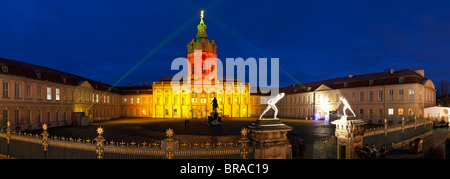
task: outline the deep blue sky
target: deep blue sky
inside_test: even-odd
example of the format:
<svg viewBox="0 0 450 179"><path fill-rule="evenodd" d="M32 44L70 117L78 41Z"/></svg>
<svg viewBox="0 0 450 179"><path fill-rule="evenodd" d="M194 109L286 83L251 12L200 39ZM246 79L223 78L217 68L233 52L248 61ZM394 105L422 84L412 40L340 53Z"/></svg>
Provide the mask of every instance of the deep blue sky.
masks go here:
<svg viewBox="0 0 450 179"><path fill-rule="evenodd" d="M0 2L0 57L22 61L55 69L111 84L115 83L146 55L150 55L149 59L144 61L117 85L122 86L157 81L164 75L172 75L177 73L169 69L173 59L187 56L186 44L196 36L200 10L205 10L205 22L209 39L214 39L218 46L218 58L223 59L240 57L244 58L275 57L280 59L281 70L290 75L280 72L280 86L346 76L350 74L360 74L378 72L391 68L398 69L425 69L425 75L436 83L443 78L450 80L450 1L414 0L383 1L375 0L338 1L334 0L262 1L184 1L180 0L160 1L105 0L99 1L38 0L32 1L15 0Z"/></svg>

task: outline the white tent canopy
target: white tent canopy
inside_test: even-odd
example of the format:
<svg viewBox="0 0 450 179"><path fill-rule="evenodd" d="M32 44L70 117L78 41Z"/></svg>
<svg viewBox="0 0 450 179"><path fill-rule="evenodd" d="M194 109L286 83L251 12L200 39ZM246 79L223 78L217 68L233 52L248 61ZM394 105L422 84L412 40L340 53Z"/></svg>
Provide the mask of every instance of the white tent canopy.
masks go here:
<svg viewBox="0 0 450 179"><path fill-rule="evenodd" d="M424 108L424 111L425 117L432 119L444 120L450 122L449 120L450 114L450 107L446 107L432 106L434 107L430 107Z"/></svg>

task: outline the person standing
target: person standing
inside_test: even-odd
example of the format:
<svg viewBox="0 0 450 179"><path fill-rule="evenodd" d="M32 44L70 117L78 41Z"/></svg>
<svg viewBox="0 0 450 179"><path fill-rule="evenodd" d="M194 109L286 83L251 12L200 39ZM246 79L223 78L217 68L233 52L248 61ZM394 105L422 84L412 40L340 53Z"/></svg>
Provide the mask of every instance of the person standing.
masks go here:
<svg viewBox="0 0 450 179"><path fill-rule="evenodd" d="M386 159L386 155L385 152L386 154L386 149L385 145L382 145L379 151L380 153L378 156L379 159Z"/></svg>
<svg viewBox="0 0 450 179"><path fill-rule="evenodd" d="M378 150L375 145L376 144L372 143L370 156L371 156L372 159L375 159L377 155Z"/></svg>
<svg viewBox="0 0 450 179"><path fill-rule="evenodd" d="M303 159L304 150L305 148L305 144L304 144L302 139L300 138L298 138L298 148L299 158L302 159Z"/></svg>
<svg viewBox="0 0 450 179"><path fill-rule="evenodd" d="M366 144L363 150L364 154L364 159L370 159L371 149L370 151L369 144Z"/></svg>

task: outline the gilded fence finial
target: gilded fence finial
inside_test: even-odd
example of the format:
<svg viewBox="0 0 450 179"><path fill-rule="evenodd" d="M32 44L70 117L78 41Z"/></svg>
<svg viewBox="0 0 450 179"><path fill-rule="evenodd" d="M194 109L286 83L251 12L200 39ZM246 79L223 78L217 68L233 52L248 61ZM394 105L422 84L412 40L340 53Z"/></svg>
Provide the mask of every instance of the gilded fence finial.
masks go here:
<svg viewBox="0 0 450 179"><path fill-rule="evenodd" d="M247 136L248 132L246 128L243 128L243 130L242 128L240 132L242 136Z"/></svg>
<svg viewBox="0 0 450 179"><path fill-rule="evenodd" d="M43 143L44 151L47 151L48 143L48 137L49 135L47 131L47 125L45 124L43 124L42 129L43 127L43 131L41 135L43 138L42 145Z"/></svg>
<svg viewBox="0 0 450 179"><path fill-rule="evenodd" d="M47 159L48 155L47 157L48 143L48 137L49 135L47 131L47 125L45 124L43 124L42 129L43 127L43 131L41 135L42 137L42 142L44 153L44 158Z"/></svg>
<svg viewBox="0 0 450 179"><path fill-rule="evenodd" d="M103 134L103 128L102 127L98 127L97 130L97 134L99 135Z"/></svg>
<svg viewBox="0 0 450 179"><path fill-rule="evenodd" d="M242 158L245 159L246 159L247 155L248 155L248 151L244 149L244 150L241 151Z"/></svg>
<svg viewBox="0 0 450 179"><path fill-rule="evenodd" d="M142 142L142 147L145 148L147 147L147 143L145 142L146 141Z"/></svg>
<svg viewBox="0 0 450 179"><path fill-rule="evenodd" d="M8 120L7 124L7 128L5 129L6 133L7 145L7 159L10 159L10 153L9 155L10 150L9 152L9 147L11 136L10 122Z"/></svg>
<svg viewBox="0 0 450 179"><path fill-rule="evenodd" d="M7 124L7 128L5 129L7 137L7 144L11 143L10 142L11 134L10 123L8 120Z"/></svg>
<svg viewBox="0 0 450 179"><path fill-rule="evenodd" d="M165 133L167 135L165 136L169 138L173 137L174 131L173 133L173 129L169 128L170 129L167 129Z"/></svg>
<svg viewBox="0 0 450 179"><path fill-rule="evenodd" d="M167 153L166 152L166 156L168 159L172 159L174 157L174 153L170 151Z"/></svg>
<svg viewBox="0 0 450 179"><path fill-rule="evenodd" d="M98 136L94 139L96 143L96 149L97 157L98 159L102 159L103 157L104 149L103 151L104 142L106 141L101 134L103 134L103 128L99 127L98 126L97 131Z"/></svg>
<svg viewBox="0 0 450 179"><path fill-rule="evenodd" d="M241 147L247 147L247 146L250 141L247 136L248 132L249 131L245 128L242 128L240 132L242 137L240 137L242 138L238 140L238 144L239 143Z"/></svg>

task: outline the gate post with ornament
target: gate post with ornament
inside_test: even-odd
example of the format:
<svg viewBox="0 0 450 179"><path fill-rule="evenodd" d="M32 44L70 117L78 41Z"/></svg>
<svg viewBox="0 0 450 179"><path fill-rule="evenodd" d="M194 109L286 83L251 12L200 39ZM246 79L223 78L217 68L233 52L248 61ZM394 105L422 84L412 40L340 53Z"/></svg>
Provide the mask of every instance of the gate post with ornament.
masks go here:
<svg viewBox="0 0 450 179"><path fill-rule="evenodd" d="M336 125L335 134L337 141L337 159L357 159L358 157L356 150L358 148L363 149L363 137L365 129L362 127L367 123L362 120L358 119L348 120L347 119L343 120L342 119L331 122L332 124Z"/></svg>

